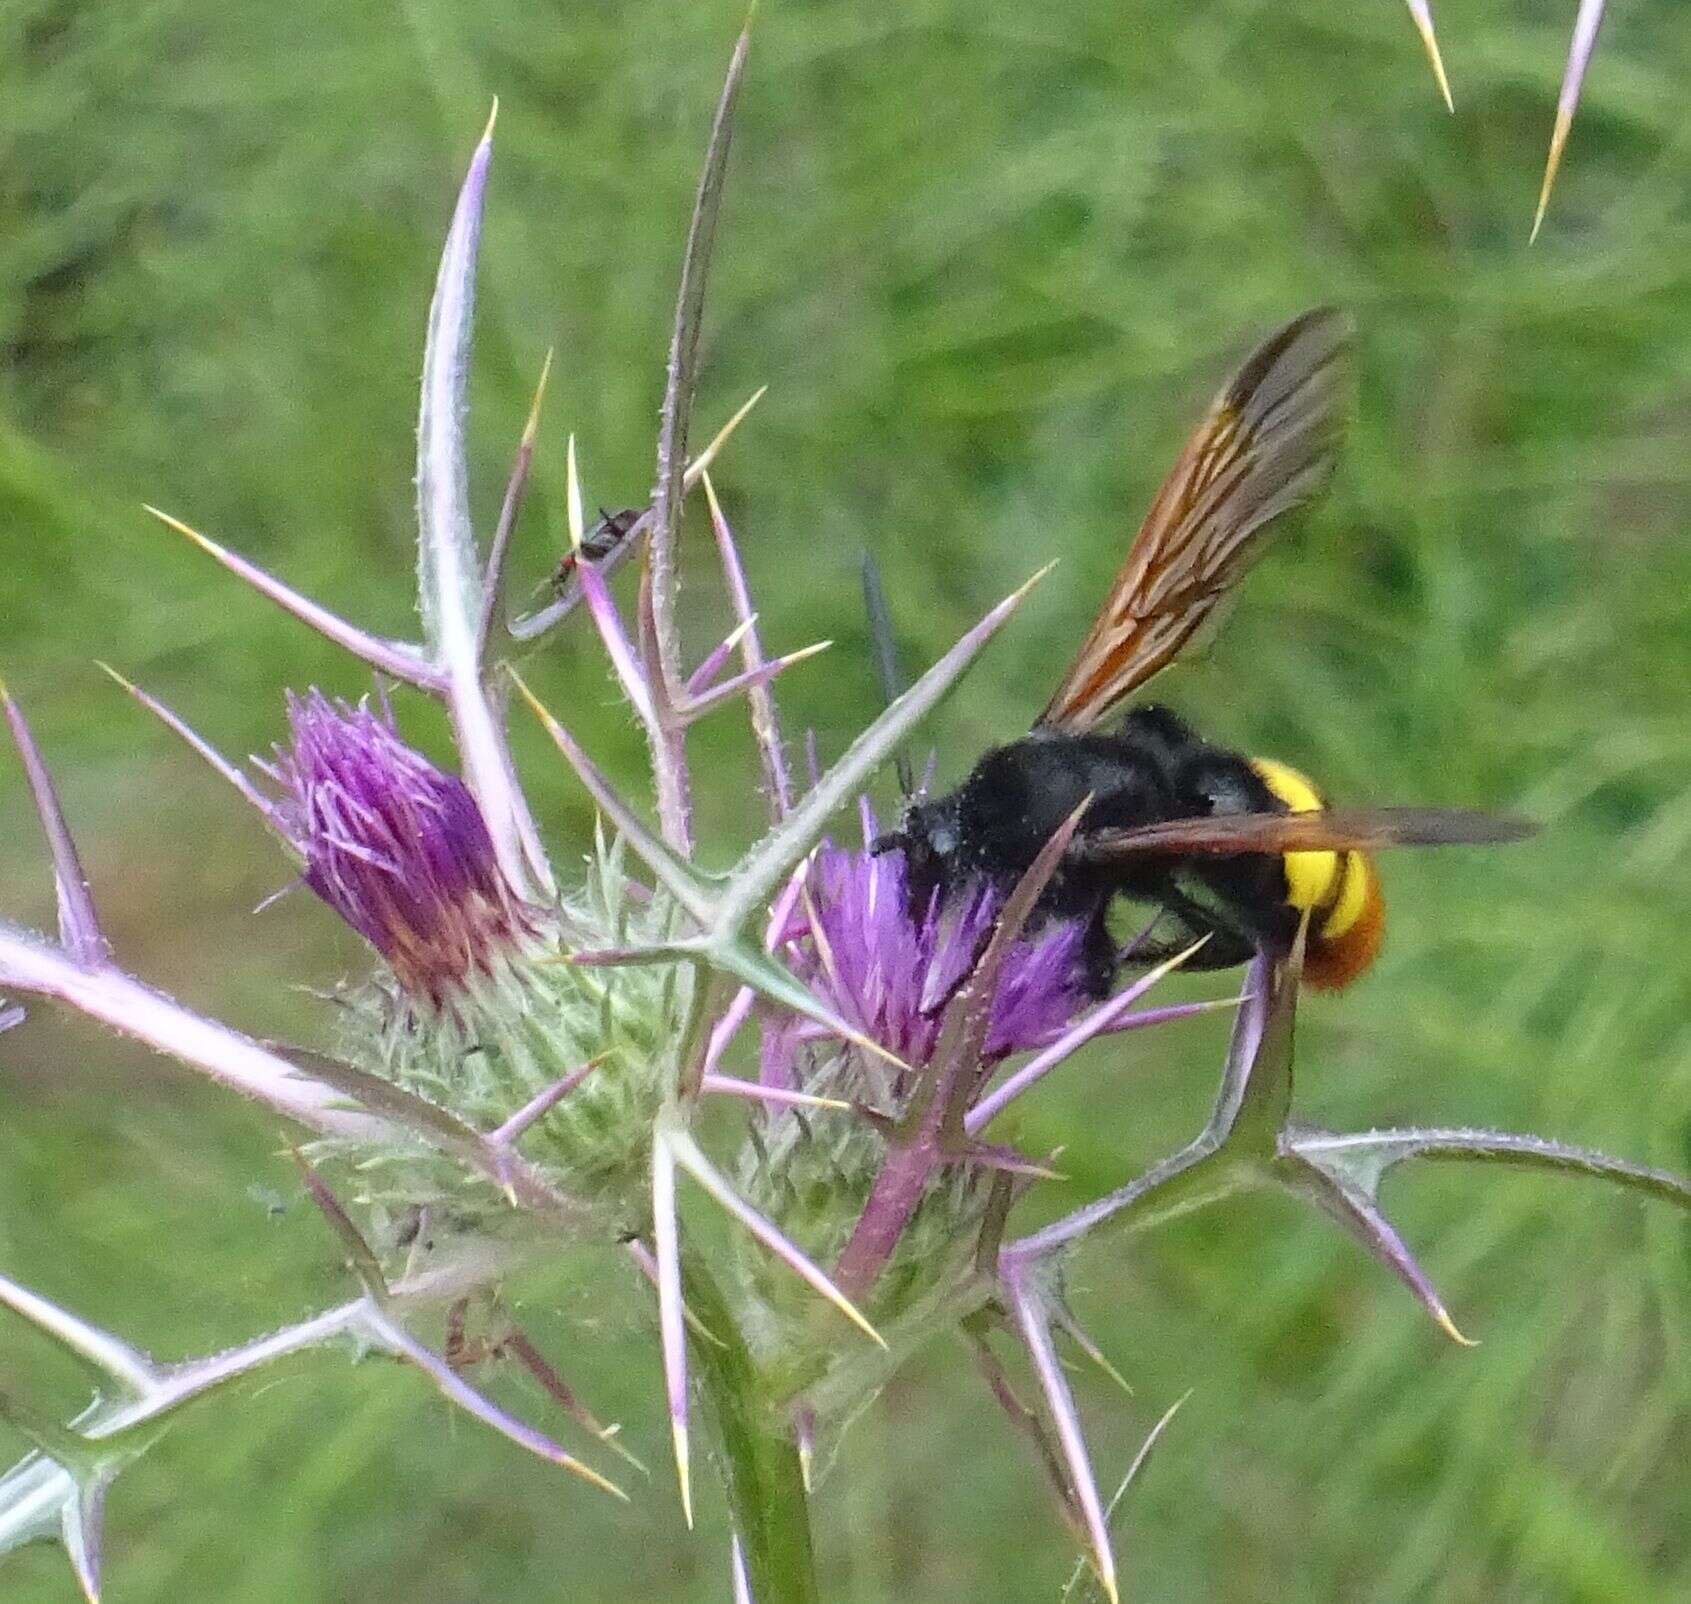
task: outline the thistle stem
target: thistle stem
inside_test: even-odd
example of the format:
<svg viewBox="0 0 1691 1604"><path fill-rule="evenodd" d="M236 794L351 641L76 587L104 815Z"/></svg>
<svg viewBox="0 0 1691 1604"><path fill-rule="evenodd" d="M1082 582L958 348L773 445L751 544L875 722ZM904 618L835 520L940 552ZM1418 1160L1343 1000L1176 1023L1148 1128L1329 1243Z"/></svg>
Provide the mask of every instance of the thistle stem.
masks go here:
<svg viewBox="0 0 1691 1604"><path fill-rule="evenodd" d="M934 1172L943 1161L937 1141L938 1109L934 1109L924 1123L924 1128L911 1142L893 1147L875 1182L852 1233L833 1271L836 1281L853 1301L862 1303L892 1254L915 1213Z"/></svg>
<svg viewBox="0 0 1691 1604"><path fill-rule="evenodd" d="M772 1404L722 1293L700 1257L683 1249L683 1280L687 1306L717 1341L692 1343L695 1365L715 1421L725 1491L756 1604L819 1604L807 1496L797 1440Z"/></svg>

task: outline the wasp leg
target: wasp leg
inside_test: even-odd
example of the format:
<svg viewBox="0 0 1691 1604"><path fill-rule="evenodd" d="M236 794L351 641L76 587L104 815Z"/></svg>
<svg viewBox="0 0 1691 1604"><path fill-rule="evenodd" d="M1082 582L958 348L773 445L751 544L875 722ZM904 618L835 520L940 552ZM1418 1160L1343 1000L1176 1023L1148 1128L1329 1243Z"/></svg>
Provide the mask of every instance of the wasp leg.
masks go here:
<svg viewBox="0 0 1691 1604"><path fill-rule="evenodd" d="M1088 996L1100 1000L1109 994L1121 962L1121 955L1107 925L1108 899L1102 899L1087 918L1080 953L1082 983Z"/></svg>
<svg viewBox="0 0 1691 1604"><path fill-rule="evenodd" d="M1186 961L1185 968L1205 971L1241 966L1254 956L1257 948L1245 931L1226 928L1203 908L1171 888L1166 889L1166 901L1150 924L1130 941L1120 946L1111 945L1107 971L1098 949L1093 946L1094 932L1091 926L1083 950L1089 982L1101 976L1109 977L1091 993L1102 998L1119 968L1148 969L1186 953L1197 941L1205 944Z"/></svg>
<svg viewBox="0 0 1691 1604"><path fill-rule="evenodd" d="M1278 943L1251 930L1246 922L1225 905L1203 906L1170 884L1161 894L1165 911L1181 921L1191 933L1191 941L1207 936L1208 940L1187 962L1185 967L1197 971L1219 970L1240 966L1250 961L1264 946ZM1142 949L1134 955L1134 962L1145 962ZM1188 942L1174 946L1170 956L1181 950Z"/></svg>

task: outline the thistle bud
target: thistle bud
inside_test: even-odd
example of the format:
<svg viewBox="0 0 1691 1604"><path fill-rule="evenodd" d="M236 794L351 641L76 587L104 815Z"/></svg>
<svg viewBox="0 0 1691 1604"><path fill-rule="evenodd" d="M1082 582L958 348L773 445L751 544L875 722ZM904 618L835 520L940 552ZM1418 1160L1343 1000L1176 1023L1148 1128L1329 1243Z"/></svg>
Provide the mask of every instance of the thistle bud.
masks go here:
<svg viewBox="0 0 1691 1604"><path fill-rule="evenodd" d="M752 1137L740 1173L746 1190L815 1261L854 1277L850 1292L883 1331L922 1321L973 1273L994 1172L978 1142L952 1143L967 1107L1003 1058L1054 1042L1089 1000L1082 928L1076 921L1047 921L1012 943L996 978L983 1041L967 1063L946 1027L959 993L974 978L1003 908L1002 894L985 884L958 898L912 905L903 854L829 850L820 853L782 938L786 961L839 1015L902 1061L900 1069L855 1047L805 1040L791 1025L773 1021L765 1036L764 1079L874 1109L875 1119L844 1113L774 1113ZM767 1266L747 1256L748 1331L775 1391L808 1389L832 1367L831 1328ZM854 1410L883 1377L856 1354L842 1412ZM945 1141L937 1136L940 1103L954 1099L957 1116Z"/></svg>
<svg viewBox="0 0 1691 1604"><path fill-rule="evenodd" d="M490 976L521 941L539 934L538 916L517 897L500 871L487 826L468 788L400 740L388 717L311 692L288 698L291 745L277 749L275 772L285 791L277 817L304 860L303 882L378 950L410 998L443 1007L476 975Z"/></svg>
<svg viewBox="0 0 1691 1604"><path fill-rule="evenodd" d="M547 1111L524 1136L524 1151L574 1198L603 1204L618 1226L642 1213L653 1114L661 1095L685 989L650 969L586 969L565 961L571 947L601 947L666 917L662 905L634 900L618 852L606 849L591 860L586 885L549 908L519 898L499 867L488 827L469 787L401 741L387 713L328 699L316 690L288 701L291 741L266 768L283 791L274 815L304 861L303 882L380 952L388 971L346 991L339 1052L347 1061L448 1109L480 1131L499 1131L539 1097ZM433 1155L407 1146L360 1153L369 1199L399 1206L450 1201L460 1217L505 1205L484 1182ZM573 1089L553 1103L546 1094L568 1082Z"/></svg>

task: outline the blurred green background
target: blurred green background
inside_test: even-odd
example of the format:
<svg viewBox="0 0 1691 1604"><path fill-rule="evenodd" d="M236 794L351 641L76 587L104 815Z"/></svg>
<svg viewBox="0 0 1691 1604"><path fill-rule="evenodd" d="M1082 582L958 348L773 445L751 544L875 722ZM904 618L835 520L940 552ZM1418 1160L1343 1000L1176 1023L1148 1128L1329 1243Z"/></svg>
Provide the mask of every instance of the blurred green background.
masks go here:
<svg viewBox="0 0 1691 1604"><path fill-rule="evenodd" d="M772 388L720 468L772 645L837 644L786 684L786 717L834 752L876 704L856 593L857 552L878 552L912 659L928 657L1034 566L1064 560L932 729L949 776L1034 715L1196 408L1252 337L1315 300L1348 304L1361 324L1359 413L1333 495L1256 576L1214 651L1164 686L1215 737L1296 761L1342 799L1524 807L1548 828L1523 848L1389 863L1390 940L1366 983L1302 1010L1300 1099L1307 1117L1342 1128L1416 1119L1525 1127L1659 1164L1691 1167L1691 541L1691 14L1666 0L1614 7L1543 238L1525 243L1573 8L1569 0L1440 0L1458 113L1444 113L1400 1L765 0L745 86L703 349L698 439L763 382ZM236 754L276 738L284 685L361 690L354 668L138 510L156 502L378 630L411 632L413 383L434 262L456 184L494 93L502 99L473 390L478 510L488 524L544 350L558 351L516 574L526 588L561 548L565 433L578 433L589 495L614 507L645 495L682 230L738 7L720 3L210 5L207 0L8 0L0 24L0 669L38 724L121 955L145 977L260 1034L322 1035L318 986L364 962L353 939L303 896L250 915L288 871L241 805L92 668L106 657ZM1394 1178L1387 1200L1479 1349L1458 1352L1354 1246L1291 1205L1250 1199L1085 1262L1078 1303L1137 1394L1078 1378L1104 1480L1173 1397L1194 1390L1135 1496L1121 1540L1130 1596L1162 1600L1672 1601L1691 1597L1691 1243L1684 1220L1597 1187L1444 1167ZM612 1265L586 1257L525 1289L547 1347L658 1473L626 1514L448 1413L412 1374L319 1355L189 1418L119 1486L110 1514L111 1600L725 1600L723 1512L680 1530L642 1301ZM167 1356L210 1350L344 1295L334 1249L291 1180L272 1120L45 1008L1 1048L0 1266ZM1071 1561L1034 1469L956 1349L919 1361L852 1433L818 1503L827 1596L840 1604L1053 1599ZM1206 1111L1223 1025L1212 1020L1098 1051L1038 1099L1022 1139L1064 1145L1069 1200L1101 1192L1188 1136ZM531 664L550 702L628 786L641 784L642 748L590 641L574 628ZM49 922L48 877L15 764L0 759L0 907ZM747 746L726 723L698 741L702 815L723 856L752 827ZM518 750L562 856L586 846L589 812L556 758L519 722ZM69 1411L85 1398L78 1375L14 1323L0 1333L0 1367ZM40 1548L4 1561L0 1597L35 1604L74 1596L62 1556ZM700 566L687 628L703 646L727 614ZM408 733L444 751L432 709L404 705Z"/></svg>

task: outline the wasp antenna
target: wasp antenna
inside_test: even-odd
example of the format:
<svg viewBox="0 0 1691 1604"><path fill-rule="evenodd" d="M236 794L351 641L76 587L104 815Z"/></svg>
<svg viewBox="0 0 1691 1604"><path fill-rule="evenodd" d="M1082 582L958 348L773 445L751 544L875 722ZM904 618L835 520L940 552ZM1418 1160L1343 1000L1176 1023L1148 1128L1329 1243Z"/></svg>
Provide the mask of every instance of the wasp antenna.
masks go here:
<svg viewBox="0 0 1691 1604"><path fill-rule="evenodd" d="M864 550L861 561L861 582L876 670L886 704L891 705L903 692L905 685L898 666L896 644L878 563L869 551ZM895 756L895 769L901 794L907 801L913 796L915 789L914 775L908 754L901 750Z"/></svg>

